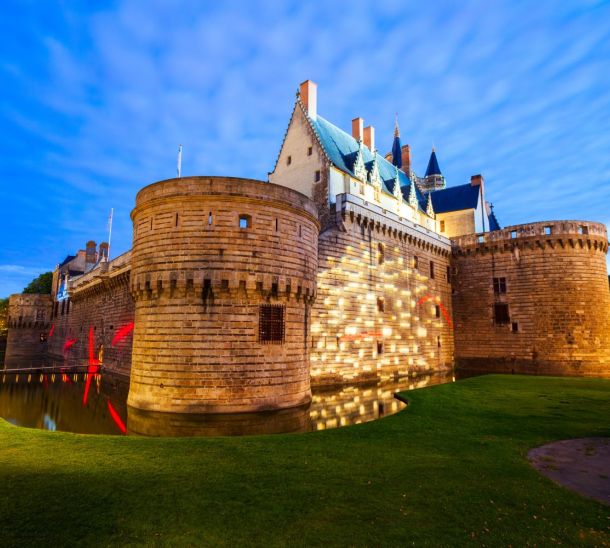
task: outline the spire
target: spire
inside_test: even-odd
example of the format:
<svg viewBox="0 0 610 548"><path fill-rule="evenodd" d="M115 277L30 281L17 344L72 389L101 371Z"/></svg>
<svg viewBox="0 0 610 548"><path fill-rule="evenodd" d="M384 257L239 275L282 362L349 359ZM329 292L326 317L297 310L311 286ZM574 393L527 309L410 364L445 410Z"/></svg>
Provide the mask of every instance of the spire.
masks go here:
<svg viewBox="0 0 610 548"><path fill-rule="evenodd" d="M367 180L367 173L366 168L364 163L362 147L363 147L363 143L360 138L358 141L358 149L353 169L354 175L363 182Z"/></svg>
<svg viewBox="0 0 610 548"><path fill-rule="evenodd" d="M396 115L395 124L394 139L392 149L392 164L398 168L402 168L402 157L400 137L397 113Z"/></svg>
<svg viewBox="0 0 610 548"><path fill-rule="evenodd" d="M415 184L413 180L414 179L411 179L408 197L408 201L411 206L416 209L418 209L418 202Z"/></svg>
<svg viewBox="0 0 610 548"><path fill-rule="evenodd" d="M397 166L395 166L394 185L393 193L395 198L400 201L401 203L403 198L401 189L400 184L400 180Z"/></svg>
<svg viewBox="0 0 610 548"><path fill-rule="evenodd" d="M427 177L433 175L442 175L438 162L436 155L434 146L433 145L432 150L426 171L425 176Z"/></svg>

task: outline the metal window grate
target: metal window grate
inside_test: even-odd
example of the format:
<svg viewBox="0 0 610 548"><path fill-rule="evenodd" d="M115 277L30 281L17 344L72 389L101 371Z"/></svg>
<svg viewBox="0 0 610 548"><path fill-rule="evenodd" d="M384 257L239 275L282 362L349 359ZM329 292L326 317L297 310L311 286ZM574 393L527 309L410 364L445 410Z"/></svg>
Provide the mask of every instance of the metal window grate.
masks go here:
<svg viewBox="0 0 610 548"><path fill-rule="evenodd" d="M259 315L259 342L266 344L283 344L285 337L285 305L261 305Z"/></svg>

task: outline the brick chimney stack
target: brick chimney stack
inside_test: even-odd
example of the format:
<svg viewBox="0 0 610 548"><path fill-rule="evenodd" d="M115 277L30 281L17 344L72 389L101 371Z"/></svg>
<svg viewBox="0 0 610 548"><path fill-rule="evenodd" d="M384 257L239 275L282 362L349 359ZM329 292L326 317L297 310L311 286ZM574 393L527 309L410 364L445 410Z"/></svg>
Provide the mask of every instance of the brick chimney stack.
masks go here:
<svg viewBox="0 0 610 548"><path fill-rule="evenodd" d="M375 131L373 126L368 126L364 128L363 137L364 144L368 147L371 152L375 151Z"/></svg>
<svg viewBox="0 0 610 548"><path fill-rule="evenodd" d="M317 116L317 84L310 80L306 80L306 81L300 84L300 95L301 101L305 107L310 118L315 120Z"/></svg>
<svg viewBox="0 0 610 548"><path fill-rule="evenodd" d="M354 137L354 139L359 140L363 139L363 118L359 117L352 119L352 137Z"/></svg>
<svg viewBox="0 0 610 548"><path fill-rule="evenodd" d="M97 261L97 249L96 251L97 246L96 241L91 240L86 243L85 261L86 265L94 265Z"/></svg>
<svg viewBox="0 0 610 548"><path fill-rule="evenodd" d="M410 145L406 144L401 147L401 151L402 169L407 175L410 175L411 169L411 158Z"/></svg>
<svg viewBox="0 0 610 548"><path fill-rule="evenodd" d="M471 178L471 183L470 181L471 186L479 186L483 187L484 185L484 179L482 175L480 174L476 174L478 175L472 175Z"/></svg>
<svg viewBox="0 0 610 548"><path fill-rule="evenodd" d="M102 260L108 260L109 246L110 245L106 242L102 242L99 246L99 259Z"/></svg>

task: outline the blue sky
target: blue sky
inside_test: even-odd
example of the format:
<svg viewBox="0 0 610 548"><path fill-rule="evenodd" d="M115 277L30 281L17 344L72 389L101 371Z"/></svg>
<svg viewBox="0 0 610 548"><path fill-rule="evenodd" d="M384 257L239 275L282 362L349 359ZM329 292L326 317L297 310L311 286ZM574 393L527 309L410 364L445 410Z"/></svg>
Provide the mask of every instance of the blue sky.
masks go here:
<svg viewBox="0 0 610 548"><path fill-rule="evenodd" d="M3 209L3 242L0 248L0 297L19 291L37 274L49 269L90 240L104 240L110 207L116 209L111 255L127 250L131 242L130 212L139 187L175 175L177 145L184 144L183 175L232 175L265 179L274 164L300 82L308 78L318 82L318 113L347 130L356 115L375 126L380 151L391 148L394 113L398 112L403 143L411 143L415 171L423 173L433 142L449 185L464 184L473 173L482 173L501 225L560 218L610 221L610 2L532 1L332 2L225 2L129 0L115 2L4 0L0 29L0 196Z"/></svg>

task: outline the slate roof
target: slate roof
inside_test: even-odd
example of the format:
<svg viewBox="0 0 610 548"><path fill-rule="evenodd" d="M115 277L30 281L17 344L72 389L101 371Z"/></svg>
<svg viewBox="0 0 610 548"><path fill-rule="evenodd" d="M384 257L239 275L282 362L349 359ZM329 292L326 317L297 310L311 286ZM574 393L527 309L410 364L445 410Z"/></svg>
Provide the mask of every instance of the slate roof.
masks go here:
<svg viewBox="0 0 610 548"><path fill-rule="evenodd" d="M493 210L492 210L489 216L488 215L489 227L490 231L494 231L501 230L501 228Z"/></svg>
<svg viewBox="0 0 610 548"><path fill-rule="evenodd" d="M479 198L479 186L474 186L469 183L467 184L446 188L441 190L437 190L431 193L432 202L435 213L442 213L467 209L476 209Z"/></svg>
<svg viewBox="0 0 610 548"><path fill-rule="evenodd" d="M65 265L77 257L74 255L68 255L64 260L63 262L59 264L59 267L61 267Z"/></svg>
<svg viewBox="0 0 610 548"><path fill-rule="evenodd" d="M428 164L425 174L426 177L432 175L441 175L441 173L436 154L434 148L432 150Z"/></svg>
<svg viewBox="0 0 610 548"><path fill-rule="evenodd" d="M358 140L318 115L315 119L309 119L328 157L335 167L355 177L353 169L359 147ZM396 167L377 152L376 158L380 176L383 182L382 191L393 195ZM404 200L408 202L410 180L403 171L398 170L401 190ZM371 166L374 158L373 154L367 147L362 145L363 160L368 171ZM420 190L416 187L416 191L420 209L425 212L426 201Z"/></svg>

